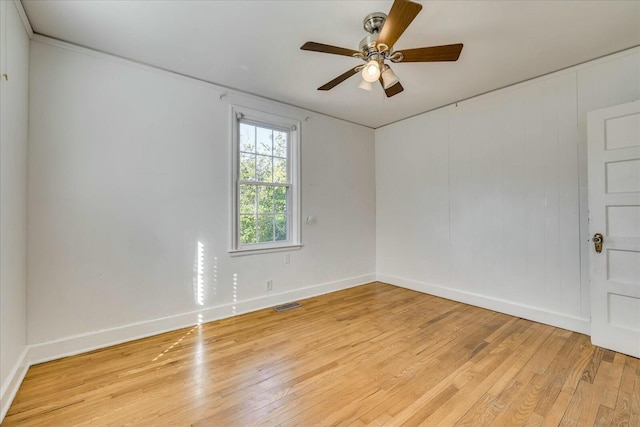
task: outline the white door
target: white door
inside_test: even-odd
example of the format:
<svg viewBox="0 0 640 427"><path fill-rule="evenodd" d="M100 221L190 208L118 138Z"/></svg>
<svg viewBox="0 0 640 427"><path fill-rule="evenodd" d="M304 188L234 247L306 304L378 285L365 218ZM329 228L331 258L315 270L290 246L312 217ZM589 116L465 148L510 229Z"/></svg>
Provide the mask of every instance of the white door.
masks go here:
<svg viewBox="0 0 640 427"><path fill-rule="evenodd" d="M640 101L625 104L592 112L588 116L588 162L589 228L591 239L598 241L598 233L602 235L602 250L598 253L594 241L590 245L591 331L591 339L593 344L640 358Z"/></svg>

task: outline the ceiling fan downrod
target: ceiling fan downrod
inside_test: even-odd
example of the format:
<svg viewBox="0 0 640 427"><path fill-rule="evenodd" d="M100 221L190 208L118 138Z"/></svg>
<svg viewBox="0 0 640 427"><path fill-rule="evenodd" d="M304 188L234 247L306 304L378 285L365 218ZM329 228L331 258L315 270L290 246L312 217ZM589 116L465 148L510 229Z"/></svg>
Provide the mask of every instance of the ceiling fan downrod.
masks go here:
<svg viewBox="0 0 640 427"><path fill-rule="evenodd" d="M399 52L392 53L387 45L383 43L377 44L378 36L387 19L387 15L382 12L375 12L366 16L363 21L363 29L371 34L363 38L360 42L359 47L363 54L354 54L353 56L363 60L367 62L373 59L376 60L382 64L387 59L395 63L402 61L405 57Z"/></svg>
<svg viewBox="0 0 640 427"><path fill-rule="evenodd" d="M359 46L361 51L363 52L363 58L367 58L373 54L378 54L379 50L376 46L378 36L387 18L387 14L380 12L373 12L365 17L363 21L363 29L371 34L362 39Z"/></svg>

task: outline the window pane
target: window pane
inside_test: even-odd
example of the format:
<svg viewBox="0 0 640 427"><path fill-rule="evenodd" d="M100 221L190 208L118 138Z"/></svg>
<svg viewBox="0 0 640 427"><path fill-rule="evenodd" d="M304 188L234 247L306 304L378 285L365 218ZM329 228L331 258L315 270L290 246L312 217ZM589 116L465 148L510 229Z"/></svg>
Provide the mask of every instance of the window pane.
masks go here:
<svg viewBox="0 0 640 427"><path fill-rule="evenodd" d="M240 180L255 180L255 164L256 156L252 154L241 153L240 158Z"/></svg>
<svg viewBox="0 0 640 427"><path fill-rule="evenodd" d="M257 150L258 154L263 154L271 156L272 152L273 130L264 128L257 127Z"/></svg>
<svg viewBox="0 0 640 427"><path fill-rule="evenodd" d="M270 186L260 186L258 193L258 213L274 213L274 188Z"/></svg>
<svg viewBox="0 0 640 427"><path fill-rule="evenodd" d="M274 131L273 150L274 156L287 157L287 140L288 134L285 132Z"/></svg>
<svg viewBox="0 0 640 427"><path fill-rule="evenodd" d="M239 210L240 214L247 214L254 215L256 211L256 194L257 186L251 185L241 185L240 188L239 206Z"/></svg>
<svg viewBox="0 0 640 427"><path fill-rule="evenodd" d="M256 221L254 215L240 215L240 243L244 244L251 243L256 243Z"/></svg>
<svg viewBox="0 0 640 427"><path fill-rule="evenodd" d="M273 161L273 182L283 183L287 183L287 163L286 159L274 158Z"/></svg>
<svg viewBox="0 0 640 427"><path fill-rule="evenodd" d="M247 152L255 152L255 126L249 125L244 123L240 123L239 131L240 143L240 151Z"/></svg>
<svg viewBox="0 0 640 427"><path fill-rule="evenodd" d="M287 240L287 224L285 215L275 215L275 241L282 241Z"/></svg>
<svg viewBox="0 0 640 427"><path fill-rule="evenodd" d="M241 107L234 107L231 117L235 132L236 139L232 142L234 163L232 169L235 175L231 178L235 184L232 210L234 230L233 249L240 252L253 250L260 251L299 243L299 216L291 214L299 211L299 191L297 187L299 179L299 157L290 155L298 152L300 138L299 123L293 119L275 116L266 111L255 111Z"/></svg>
<svg viewBox="0 0 640 427"><path fill-rule="evenodd" d="M264 156L258 155L257 157L256 170L256 180L263 182L273 182L272 173L272 157L268 156Z"/></svg>
<svg viewBox="0 0 640 427"><path fill-rule="evenodd" d="M274 215L258 215L258 242L267 242L274 241Z"/></svg>
<svg viewBox="0 0 640 427"><path fill-rule="evenodd" d="M274 187L274 211L277 213L286 213L287 209L287 187Z"/></svg>

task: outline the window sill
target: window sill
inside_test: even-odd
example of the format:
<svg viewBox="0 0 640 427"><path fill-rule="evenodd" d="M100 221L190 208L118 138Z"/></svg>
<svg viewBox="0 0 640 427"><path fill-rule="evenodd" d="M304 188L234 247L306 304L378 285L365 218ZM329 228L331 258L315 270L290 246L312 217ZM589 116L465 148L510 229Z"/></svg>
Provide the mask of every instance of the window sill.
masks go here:
<svg viewBox="0 0 640 427"><path fill-rule="evenodd" d="M273 253L297 250L301 249L304 246L301 244L291 244L287 245L266 248L246 249L229 250L230 257L236 257L252 255Z"/></svg>

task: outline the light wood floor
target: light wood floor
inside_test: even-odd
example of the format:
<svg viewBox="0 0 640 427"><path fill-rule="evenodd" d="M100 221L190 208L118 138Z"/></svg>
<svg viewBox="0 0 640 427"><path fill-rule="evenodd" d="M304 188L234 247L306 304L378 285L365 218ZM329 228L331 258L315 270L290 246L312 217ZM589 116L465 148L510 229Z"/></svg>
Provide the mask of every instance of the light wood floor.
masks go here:
<svg viewBox="0 0 640 427"><path fill-rule="evenodd" d="M587 336L380 283L374 283L302 301L303 307L281 313L265 310L116 346L31 367L2 425L308 425L599 425L640 426L640 360L592 346Z"/></svg>

